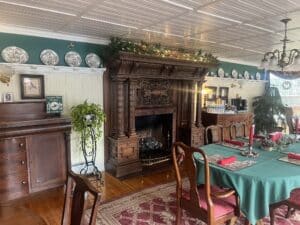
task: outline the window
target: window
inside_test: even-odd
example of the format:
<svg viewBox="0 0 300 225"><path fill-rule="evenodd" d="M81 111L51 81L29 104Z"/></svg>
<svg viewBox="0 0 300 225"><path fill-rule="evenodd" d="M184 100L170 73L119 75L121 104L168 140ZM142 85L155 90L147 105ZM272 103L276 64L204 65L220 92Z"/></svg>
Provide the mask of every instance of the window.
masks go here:
<svg viewBox="0 0 300 225"><path fill-rule="evenodd" d="M296 79L284 79L277 76L271 73L270 74L270 85L273 87L277 87L282 98L282 103L287 106L291 107L295 107L300 106L300 78Z"/></svg>

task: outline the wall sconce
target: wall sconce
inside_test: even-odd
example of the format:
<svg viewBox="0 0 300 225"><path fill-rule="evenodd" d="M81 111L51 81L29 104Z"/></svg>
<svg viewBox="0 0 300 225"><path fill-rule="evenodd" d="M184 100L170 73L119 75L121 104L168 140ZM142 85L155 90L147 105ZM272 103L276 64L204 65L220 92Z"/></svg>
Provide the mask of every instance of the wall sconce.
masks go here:
<svg viewBox="0 0 300 225"><path fill-rule="evenodd" d="M234 83L231 83L230 86L231 88L235 88L236 87L241 89L243 87L244 83L243 81L238 81Z"/></svg>
<svg viewBox="0 0 300 225"><path fill-rule="evenodd" d="M6 84L9 85L9 83L11 79L11 78L14 74L14 69L13 71L12 67L5 65L0 65L0 80L1 82Z"/></svg>

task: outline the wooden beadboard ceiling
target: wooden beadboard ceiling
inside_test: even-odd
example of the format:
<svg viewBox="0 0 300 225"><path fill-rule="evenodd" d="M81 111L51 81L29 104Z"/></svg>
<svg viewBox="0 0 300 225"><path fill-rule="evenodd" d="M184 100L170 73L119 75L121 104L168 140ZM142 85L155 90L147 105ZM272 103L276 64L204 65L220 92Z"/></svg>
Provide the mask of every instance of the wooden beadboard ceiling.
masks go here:
<svg viewBox="0 0 300 225"><path fill-rule="evenodd" d="M0 1L0 25L7 26L13 26L60 33L77 36L87 36L93 38L108 38L112 36L116 36L162 43L166 45L180 46L187 48L201 48L222 58L245 61L252 63L259 64L264 52L273 50L277 48L282 48L281 40L283 36L284 27L280 20L287 17L293 19L288 25L288 37L291 41L288 45L288 49L300 48L300 0L106 0L12 0Z"/></svg>

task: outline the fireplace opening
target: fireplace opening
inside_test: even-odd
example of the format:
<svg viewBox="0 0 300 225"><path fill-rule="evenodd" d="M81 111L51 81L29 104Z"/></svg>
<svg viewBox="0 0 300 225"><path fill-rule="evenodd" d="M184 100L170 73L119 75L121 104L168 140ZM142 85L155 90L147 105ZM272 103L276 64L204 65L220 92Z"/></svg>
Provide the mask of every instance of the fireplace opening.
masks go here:
<svg viewBox="0 0 300 225"><path fill-rule="evenodd" d="M172 126L172 114L159 114L161 115L141 116L136 117L136 130L138 138L140 159L143 166L151 166L163 163L171 159L172 132L173 127Z"/></svg>

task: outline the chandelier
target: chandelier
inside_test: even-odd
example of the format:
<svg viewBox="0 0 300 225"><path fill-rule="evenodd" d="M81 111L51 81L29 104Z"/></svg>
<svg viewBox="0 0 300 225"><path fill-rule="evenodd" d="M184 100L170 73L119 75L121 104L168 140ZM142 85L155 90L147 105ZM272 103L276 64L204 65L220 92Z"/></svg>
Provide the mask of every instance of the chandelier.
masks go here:
<svg viewBox="0 0 300 225"><path fill-rule="evenodd" d="M291 65L300 65L300 53L299 49L293 49L288 52L287 52L286 48L287 42L291 41L287 38L287 23L292 20L288 18L280 20L284 25L285 29L284 38L285 39L281 40L283 42L283 46L282 51L276 49L272 52L268 52L264 54L264 57L261 62L261 67L267 69L271 68L272 69L276 70L280 69L282 71L287 67Z"/></svg>

